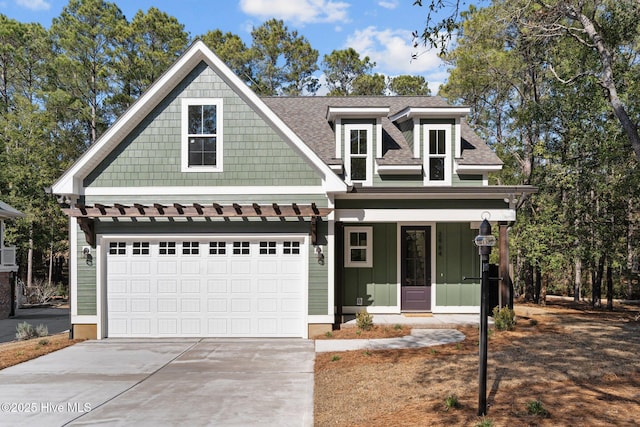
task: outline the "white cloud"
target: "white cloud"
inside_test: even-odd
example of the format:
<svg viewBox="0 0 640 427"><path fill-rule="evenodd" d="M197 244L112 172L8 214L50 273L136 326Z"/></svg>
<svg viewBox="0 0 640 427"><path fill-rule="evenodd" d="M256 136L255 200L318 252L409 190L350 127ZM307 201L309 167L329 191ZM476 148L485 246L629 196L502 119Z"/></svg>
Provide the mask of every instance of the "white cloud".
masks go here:
<svg viewBox="0 0 640 427"><path fill-rule="evenodd" d="M262 19L276 18L293 22L298 24L313 23L321 23L348 22L347 10L350 5L344 1L326 0L240 0L240 9L245 13L252 16L256 16Z"/></svg>
<svg viewBox="0 0 640 427"><path fill-rule="evenodd" d="M398 4L398 1L396 0L388 1L383 0L378 2L378 5L384 8L389 9L393 9L397 8Z"/></svg>
<svg viewBox="0 0 640 427"><path fill-rule="evenodd" d="M421 75L425 77L433 94L437 93L440 85L444 83L448 77L443 61L439 58L437 49L425 50L424 46L413 47L412 31L387 29L381 30L375 27L371 26L361 30L357 30L348 37L344 48L351 47L359 53L361 58L368 56L376 65L373 71L390 76L395 76L403 74L416 75ZM418 53L417 57L413 58L412 55Z"/></svg>
<svg viewBox="0 0 640 427"><path fill-rule="evenodd" d="M371 60L376 62L378 71L388 75L399 74L418 74L435 71L441 66L442 62L438 56L438 51L433 49L425 52L412 59L412 54L417 52L412 43L411 31L386 29L380 30L375 27L371 26L361 30L357 30L347 38L346 47L353 47L361 56L369 56Z"/></svg>
<svg viewBox="0 0 640 427"><path fill-rule="evenodd" d="M49 10L51 6L50 2L43 0L16 0L17 5L27 8L34 11Z"/></svg>

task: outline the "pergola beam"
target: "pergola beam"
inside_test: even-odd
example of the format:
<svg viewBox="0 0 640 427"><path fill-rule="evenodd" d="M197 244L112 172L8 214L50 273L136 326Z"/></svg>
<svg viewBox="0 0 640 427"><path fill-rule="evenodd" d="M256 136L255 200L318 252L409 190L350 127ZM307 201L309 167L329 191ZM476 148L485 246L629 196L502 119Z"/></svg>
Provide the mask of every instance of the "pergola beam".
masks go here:
<svg viewBox="0 0 640 427"><path fill-rule="evenodd" d="M195 203L191 205L184 205L177 203L167 206L158 203L148 206L136 203L132 207L122 204L116 203L112 206L97 204L93 206L79 204L62 210L70 217L98 218L105 217L117 218L158 217L184 217L188 218L199 217L277 217L281 218L288 217L325 217L333 211L329 208L318 208L315 204L307 205L299 205L295 203L288 205L279 205L275 203L262 206L256 203L249 205L241 205L235 202L230 206L224 206L217 203L206 205Z"/></svg>

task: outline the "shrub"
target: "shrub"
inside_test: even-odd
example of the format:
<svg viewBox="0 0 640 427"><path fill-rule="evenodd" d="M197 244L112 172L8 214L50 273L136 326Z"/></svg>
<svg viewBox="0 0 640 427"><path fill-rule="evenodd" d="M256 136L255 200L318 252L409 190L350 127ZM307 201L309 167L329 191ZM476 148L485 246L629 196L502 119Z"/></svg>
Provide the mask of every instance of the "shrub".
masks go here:
<svg viewBox="0 0 640 427"><path fill-rule="evenodd" d="M490 419L484 418L483 418L479 423L474 426L477 427L493 427L493 423Z"/></svg>
<svg viewBox="0 0 640 427"><path fill-rule="evenodd" d="M515 327L516 322L515 317L515 312L507 307L500 309L496 306L493 310L493 315L495 328L500 331L511 330Z"/></svg>
<svg viewBox="0 0 640 427"><path fill-rule="evenodd" d="M48 336L48 329L46 325L40 324L35 328L30 324L26 322L21 322L16 327L16 338L19 340L26 340L38 337Z"/></svg>
<svg viewBox="0 0 640 427"><path fill-rule="evenodd" d="M535 415L543 417L547 417L549 416L549 412L545 409L541 401L538 399L539 400L529 401L527 404L527 410L530 415Z"/></svg>
<svg viewBox="0 0 640 427"><path fill-rule="evenodd" d="M399 330L402 329L402 325L400 324L395 324L394 327L395 330Z"/></svg>
<svg viewBox="0 0 640 427"><path fill-rule="evenodd" d="M48 336L48 328L47 326L43 324L39 324L35 329L35 336L37 337L41 337Z"/></svg>
<svg viewBox="0 0 640 427"><path fill-rule="evenodd" d="M48 345L51 342L47 339L45 338L38 340L38 346L40 347Z"/></svg>
<svg viewBox="0 0 640 427"><path fill-rule="evenodd" d="M338 355L333 355L331 359L332 362L338 361L342 358Z"/></svg>
<svg viewBox="0 0 640 427"><path fill-rule="evenodd" d="M456 395L453 394L448 396L445 400L445 410L454 409L460 408L460 404L458 399Z"/></svg>
<svg viewBox="0 0 640 427"><path fill-rule="evenodd" d="M356 314L356 322L357 326L359 329L367 331L372 329L373 325L373 316L366 311L367 310L363 310Z"/></svg>
<svg viewBox="0 0 640 427"><path fill-rule="evenodd" d="M325 334L325 336L329 338L333 337L333 333L331 331L327 331Z"/></svg>

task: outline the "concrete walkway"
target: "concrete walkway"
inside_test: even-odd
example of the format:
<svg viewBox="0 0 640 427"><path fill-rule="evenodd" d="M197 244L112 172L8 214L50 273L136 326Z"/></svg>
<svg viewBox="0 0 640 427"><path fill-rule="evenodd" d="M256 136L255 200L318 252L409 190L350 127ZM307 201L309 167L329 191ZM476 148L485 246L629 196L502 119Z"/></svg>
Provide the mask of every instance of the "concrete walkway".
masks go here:
<svg viewBox="0 0 640 427"><path fill-rule="evenodd" d="M413 329L411 335L399 338L371 339L339 339L317 340L315 342L316 353L361 350L386 350L427 347L454 343L462 341L466 338L464 334L457 330L453 329Z"/></svg>
<svg viewBox="0 0 640 427"><path fill-rule="evenodd" d="M407 325L412 327L411 335L399 338L373 339L333 339L315 341L316 353L361 350L378 350L427 347L448 344L462 341L466 338L464 334L453 328L463 326L479 326L480 314L440 314L418 315L405 314L385 315L374 314L373 323L377 325ZM357 327L355 318L343 323L342 328ZM489 317L489 324L494 321Z"/></svg>

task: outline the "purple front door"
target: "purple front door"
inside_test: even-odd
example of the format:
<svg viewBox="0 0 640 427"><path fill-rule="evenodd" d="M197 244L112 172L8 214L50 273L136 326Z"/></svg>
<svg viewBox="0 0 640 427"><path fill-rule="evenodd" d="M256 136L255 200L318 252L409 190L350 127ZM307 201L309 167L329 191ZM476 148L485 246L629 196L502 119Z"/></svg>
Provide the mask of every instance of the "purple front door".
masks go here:
<svg viewBox="0 0 640 427"><path fill-rule="evenodd" d="M431 257L430 253L431 247L431 231L429 226L406 226L401 228L401 310L406 311L431 311Z"/></svg>

